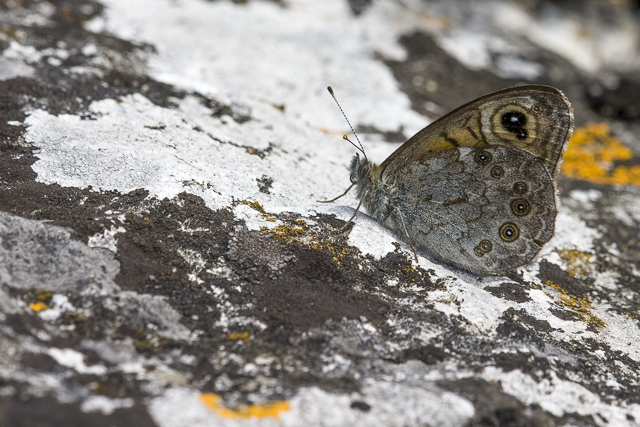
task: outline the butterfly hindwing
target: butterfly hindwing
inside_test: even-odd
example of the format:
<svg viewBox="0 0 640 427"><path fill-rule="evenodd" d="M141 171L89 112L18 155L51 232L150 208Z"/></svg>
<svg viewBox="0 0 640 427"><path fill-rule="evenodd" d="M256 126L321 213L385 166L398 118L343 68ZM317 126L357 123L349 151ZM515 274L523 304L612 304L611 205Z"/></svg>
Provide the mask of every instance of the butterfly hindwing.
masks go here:
<svg viewBox="0 0 640 427"><path fill-rule="evenodd" d="M498 274L530 262L553 235L557 208L552 178L544 163L531 153L510 146L484 146L455 148L432 154L401 169L405 178L398 187L400 196L396 203L401 212L413 244L438 259L479 274ZM401 230L397 216L391 215L387 221L389 228Z"/></svg>

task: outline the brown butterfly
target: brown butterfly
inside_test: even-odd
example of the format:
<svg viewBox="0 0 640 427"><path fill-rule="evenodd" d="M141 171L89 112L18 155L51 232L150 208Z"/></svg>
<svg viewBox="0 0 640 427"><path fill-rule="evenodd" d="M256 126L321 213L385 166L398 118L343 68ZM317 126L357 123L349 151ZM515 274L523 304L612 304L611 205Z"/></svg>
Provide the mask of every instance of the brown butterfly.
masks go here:
<svg viewBox="0 0 640 427"><path fill-rule="evenodd" d="M413 251L422 250L438 260L477 274L499 275L530 262L554 234L558 203L555 179L573 129L573 113L570 103L561 91L553 87L538 85L524 85L501 90L478 98L458 108L429 125L408 140L380 165L376 165L367 158L361 145L356 147L363 155L356 154L351 163L351 183L356 186L361 205L381 223L410 244Z"/></svg>

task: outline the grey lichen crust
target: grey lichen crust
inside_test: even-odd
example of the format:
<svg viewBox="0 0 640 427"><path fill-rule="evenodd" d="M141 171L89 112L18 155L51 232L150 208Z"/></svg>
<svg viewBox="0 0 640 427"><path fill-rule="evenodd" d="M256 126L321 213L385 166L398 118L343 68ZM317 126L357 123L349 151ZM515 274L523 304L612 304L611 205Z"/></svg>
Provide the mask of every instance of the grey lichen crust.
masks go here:
<svg viewBox="0 0 640 427"><path fill-rule="evenodd" d="M385 228L403 237L392 208L404 204L410 236L437 229L447 214L473 221L518 213L515 183L526 183L532 217L479 224L498 233L506 221L518 225L527 252L549 238L555 213L554 195L539 184L540 162L528 155L501 148L486 148L494 160L486 168L475 161L479 148L458 148L429 162L409 164L404 174L385 177L359 188L360 197L368 189L367 209L387 227L361 214L339 234L358 200L353 198L334 208L312 202L339 187L350 153L333 134L320 132L294 109L267 96L213 96L160 81L185 67L155 68L178 35L180 22L206 22L206 29L231 24L217 45L284 28L288 33L256 43L268 55L275 43L326 41L322 34L336 34L334 24L305 25L324 15L269 2L153 2L154 15L144 5L110 0L107 7L95 2L36 3L8 2L0 3L2 63L12 66L0 74L0 426L135 425L145 427L264 425L307 426L333 425L360 426L416 425L633 426L640 422L640 303L638 187L600 185L559 177L560 205L555 236L528 267L512 270L508 277L479 277L421 257L416 264L408 247ZM477 96L518 82L485 70L472 71L440 47L438 37L419 31L400 39L408 55L403 61L371 58L367 70L390 69L420 115L453 108ZM546 71L537 79L562 87L575 104L578 118L601 120L581 96L589 88L575 67L559 56L528 44ZM104 23L127 23L127 12L177 24L153 27L159 44L131 41ZM484 236L461 242L459 247L481 260L503 252L499 235L483 246ZM482 186L495 165L503 168L502 187ZM373 164L356 160L354 180L377 172ZM442 239L415 237L425 248ZM238 87L253 84L237 72ZM295 96L307 103L308 85ZM374 148L385 153L393 151L380 141ZM453 235L465 224L449 221ZM432 204L434 215L414 206ZM323 53L306 49L302 59ZM377 16L363 13L360 25ZM298 26L304 37L289 37Z"/></svg>

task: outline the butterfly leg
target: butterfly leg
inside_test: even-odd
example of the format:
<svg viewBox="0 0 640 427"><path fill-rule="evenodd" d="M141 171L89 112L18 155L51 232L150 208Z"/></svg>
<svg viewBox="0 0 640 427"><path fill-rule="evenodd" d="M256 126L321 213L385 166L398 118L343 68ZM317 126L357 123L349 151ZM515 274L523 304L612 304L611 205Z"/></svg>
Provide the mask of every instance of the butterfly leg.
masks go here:
<svg viewBox="0 0 640 427"><path fill-rule="evenodd" d="M417 253L412 243L407 231L401 212L397 206L395 209L397 212L407 240L413 252L416 262L417 263L419 263Z"/></svg>
<svg viewBox="0 0 640 427"><path fill-rule="evenodd" d="M332 231L332 234L336 234L339 233L345 229L353 220L356 216L368 192L368 190L366 190L361 199L354 213L351 218L347 221L347 223L337 230Z"/></svg>
<svg viewBox="0 0 640 427"><path fill-rule="evenodd" d="M329 203L333 202L338 199L346 195L355 184L352 184L351 186L347 188L347 189L344 193L337 197L333 199L329 200L316 200L316 202L323 203Z"/></svg>

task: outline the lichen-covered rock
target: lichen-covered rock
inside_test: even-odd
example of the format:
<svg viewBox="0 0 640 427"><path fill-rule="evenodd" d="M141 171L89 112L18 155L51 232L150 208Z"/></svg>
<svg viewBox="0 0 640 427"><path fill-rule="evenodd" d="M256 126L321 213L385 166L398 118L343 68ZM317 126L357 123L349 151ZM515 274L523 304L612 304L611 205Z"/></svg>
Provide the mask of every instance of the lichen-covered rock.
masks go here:
<svg viewBox="0 0 640 427"><path fill-rule="evenodd" d="M0 417L0 426L134 425L139 426L490 426L640 425L640 151L637 101L640 93L637 6L623 2L480 2L306 1L105 0L72 2L4 2L0 7ZM331 84L372 159L379 162L428 122L479 95L521 83L548 84L562 89L575 107L576 130L558 181L561 205L554 236L533 263L505 277L479 277L421 256L416 264L409 247L362 212L342 233L335 233L353 213L358 202L352 194L329 205L315 202L341 194L350 183L346 167L355 149L339 137L349 129L324 87Z"/></svg>

